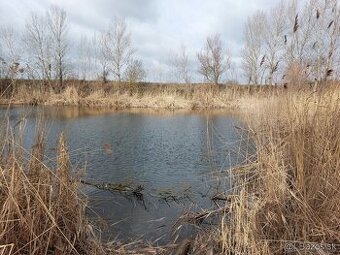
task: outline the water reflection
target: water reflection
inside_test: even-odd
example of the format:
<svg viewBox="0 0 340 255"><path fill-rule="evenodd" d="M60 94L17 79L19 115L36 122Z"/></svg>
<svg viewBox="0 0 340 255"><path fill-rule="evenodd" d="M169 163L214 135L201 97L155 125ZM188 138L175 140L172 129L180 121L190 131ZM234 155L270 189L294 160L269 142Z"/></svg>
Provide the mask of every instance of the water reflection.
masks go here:
<svg viewBox="0 0 340 255"><path fill-rule="evenodd" d="M43 115L48 130L47 145L47 156L52 160L47 164L54 164L55 154L55 146L58 135L63 131L66 135L71 155L71 160L74 167L81 168L86 165L86 172L83 178L90 182L99 183L126 183L143 186L145 194L143 204L139 201L110 192L97 189L86 185L83 190L89 197L91 210L87 211L93 219L103 218L108 226L103 234L103 238L114 238L118 236L123 239L142 237L149 240L155 240L162 236L164 241L169 238L168 234L180 213L189 207L194 210L211 207L212 203L209 196L224 189L228 189L229 182L227 174L220 175L210 174L227 169L245 159L241 156L238 149L244 147L243 142L247 142L233 126L240 125L237 116L219 112L203 112L199 113L179 112L157 112L153 111L143 112L134 111L114 112L75 107L66 107L62 108L52 107L20 107L11 109L8 115L13 124L24 116L26 123L25 147L30 148L34 142L34 136L38 117ZM179 197L185 193L186 198L172 201L166 201L159 195L169 191ZM2 108L0 115L6 115L6 111Z"/></svg>

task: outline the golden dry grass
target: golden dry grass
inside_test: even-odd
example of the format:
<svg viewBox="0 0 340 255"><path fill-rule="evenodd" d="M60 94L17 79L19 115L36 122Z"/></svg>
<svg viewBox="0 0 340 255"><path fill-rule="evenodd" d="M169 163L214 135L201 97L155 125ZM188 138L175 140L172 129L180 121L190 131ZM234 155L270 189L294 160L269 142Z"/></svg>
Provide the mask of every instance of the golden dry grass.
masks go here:
<svg viewBox="0 0 340 255"><path fill-rule="evenodd" d="M197 84L193 85L175 84L137 84L133 87L122 84L111 83L103 85L97 82L82 83L78 81L67 83L64 89L57 90L45 85L33 84L23 81L18 81L16 85L12 85L9 89L2 89L8 92L0 96L0 104L49 105L59 105L78 106L101 107L116 109L164 109L173 110L182 109L191 110L214 109L235 109L241 107L244 98L254 95L258 98L276 93L283 89L270 86L253 86L221 85Z"/></svg>
<svg viewBox="0 0 340 255"><path fill-rule="evenodd" d="M234 169L235 188L234 193L230 195L220 224L213 232L208 234L204 233L195 240L194 245L195 254L336 254L340 253L339 245L335 251L333 244L340 244L340 106L340 92L338 86L327 86L316 91L304 90L295 90L267 100L257 101L251 112L248 108L245 114L245 120L250 127L245 131L253 138L256 145L256 160L244 166Z"/></svg>
<svg viewBox="0 0 340 255"><path fill-rule="evenodd" d="M103 250L95 236L90 225L85 216L86 201L79 194L77 178L71 172L66 144L63 135L60 136L58 143L57 165L55 169L48 168L44 163L44 133L39 131L36 138L36 142L31 152L25 151L21 146L20 134L12 134L10 129L2 128L2 134L0 160L0 245L0 254L35 254L39 255L50 254L102 254Z"/></svg>

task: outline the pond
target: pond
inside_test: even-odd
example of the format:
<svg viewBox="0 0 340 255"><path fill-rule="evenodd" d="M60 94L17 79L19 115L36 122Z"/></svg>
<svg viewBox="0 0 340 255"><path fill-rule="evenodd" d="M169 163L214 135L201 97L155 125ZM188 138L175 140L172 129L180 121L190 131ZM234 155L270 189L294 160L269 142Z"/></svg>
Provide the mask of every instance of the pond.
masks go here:
<svg viewBox="0 0 340 255"><path fill-rule="evenodd" d="M172 238L173 227L179 216L187 210L197 211L213 207L212 195L230 189L228 171L231 167L241 163L246 157L245 153L248 141L236 127L241 125L236 115L223 112L153 112L141 111L107 112L92 109L73 107L15 107L8 110L0 107L0 116L8 115L13 127L22 118L26 123L24 145L28 150L33 144L38 120L42 119L47 132L46 153L49 159L48 164L55 164L56 142L60 133L64 131L70 151L72 166L76 169L85 169L82 178L86 183L105 185L112 184L116 187L140 187L144 193L142 199L127 195L123 192L112 192L89 185L83 185L82 190L88 197L89 201L88 215L98 226L101 221L103 239L135 240L139 238L150 241L165 242ZM181 235L187 235L192 230L186 230Z"/></svg>

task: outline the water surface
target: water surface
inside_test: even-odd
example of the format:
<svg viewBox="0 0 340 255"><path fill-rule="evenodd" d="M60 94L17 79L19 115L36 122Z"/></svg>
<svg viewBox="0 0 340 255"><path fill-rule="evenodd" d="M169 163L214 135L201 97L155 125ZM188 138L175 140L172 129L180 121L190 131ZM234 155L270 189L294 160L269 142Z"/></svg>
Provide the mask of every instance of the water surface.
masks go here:
<svg viewBox="0 0 340 255"><path fill-rule="evenodd" d="M102 232L103 238L110 239L116 238L125 240L139 238L154 241L160 238L159 242L171 239L170 232L179 215L189 208L196 211L213 206L211 196L229 188L229 180L226 172L221 175L215 174L243 161L239 148L244 147L244 140L241 133L234 127L240 125L237 117L230 114L218 112L203 113L143 112L102 112L92 109L73 107L14 107L7 112L6 108L0 108L0 115L9 117L12 127L21 121L26 123L24 145L29 149L34 143L37 121L42 115L47 131L47 155L50 160L49 164L55 164L56 142L60 133L64 131L69 148L73 167L77 169L86 169L82 179L95 183L120 183L144 186L144 201L86 186L81 190L89 196L89 208L88 213L95 222L101 218L106 230ZM179 199L169 201L159 198L159 194L175 194Z"/></svg>

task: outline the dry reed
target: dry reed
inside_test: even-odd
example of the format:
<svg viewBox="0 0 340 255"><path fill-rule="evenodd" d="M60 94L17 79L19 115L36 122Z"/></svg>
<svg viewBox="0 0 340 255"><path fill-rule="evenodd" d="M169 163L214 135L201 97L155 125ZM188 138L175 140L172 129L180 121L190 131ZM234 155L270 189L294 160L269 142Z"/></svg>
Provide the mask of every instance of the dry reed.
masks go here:
<svg viewBox="0 0 340 255"><path fill-rule="evenodd" d="M78 106L101 107L116 109L146 108L151 109L166 109L170 110L181 109L193 110L210 109L232 109L239 108L242 101L241 99L254 95L259 99L270 94L275 94L284 88L271 86L255 86L221 85L212 86L209 84L197 84L193 85L177 84L135 84L132 88L126 84L118 84L114 83L102 84L99 82L89 82L83 83L76 81L66 83L65 88L57 90L47 86L40 86L30 83L34 81L17 81L15 92L11 91L0 96L0 104L43 105L67 105Z"/></svg>
<svg viewBox="0 0 340 255"><path fill-rule="evenodd" d="M31 152L27 152L21 145L20 133L13 134L8 127L2 130L0 161L0 202L1 206L0 215L0 254L35 254L39 255L48 254L103 254L103 249L95 237L90 225L85 216L86 201L79 194L78 186L79 182L71 172L69 161L69 156L64 136L60 136L58 143L57 165L55 169L48 168L44 163L44 135L42 131L37 132L36 142Z"/></svg>
<svg viewBox="0 0 340 255"><path fill-rule="evenodd" d="M324 254L340 254L340 248L340 134L340 94L338 86L326 86L315 91L307 90L293 90L279 96L258 103L251 113L247 110L245 120L249 126L247 132L253 139L256 144L256 160L245 166L233 170L234 187L233 194L229 195L221 221L218 227L208 234L203 232L193 241L192 250L195 254Z"/></svg>

